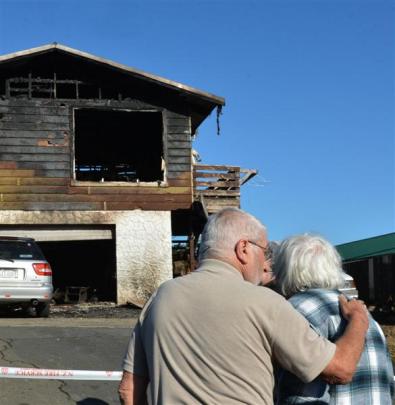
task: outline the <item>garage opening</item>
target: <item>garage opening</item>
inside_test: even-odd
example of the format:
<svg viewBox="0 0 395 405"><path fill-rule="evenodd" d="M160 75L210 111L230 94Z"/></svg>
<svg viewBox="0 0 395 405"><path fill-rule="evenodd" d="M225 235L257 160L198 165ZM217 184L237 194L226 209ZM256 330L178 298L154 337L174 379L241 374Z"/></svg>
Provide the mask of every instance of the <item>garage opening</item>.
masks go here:
<svg viewBox="0 0 395 405"><path fill-rule="evenodd" d="M41 248L46 258L51 265L53 272L54 299L58 303L63 303L65 299L66 287L82 287L87 288L86 293L86 297L87 301L105 301L116 302L116 271L115 240L94 240L37 242Z"/></svg>
<svg viewBox="0 0 395 405"><path fill-rule="evenodd" d="M75 164L75 179L81 181L110 182L158 182L164 180L163 135L162 113L158 112L142 112L118 110L74 109L75 138L74 142Z"/></svg>

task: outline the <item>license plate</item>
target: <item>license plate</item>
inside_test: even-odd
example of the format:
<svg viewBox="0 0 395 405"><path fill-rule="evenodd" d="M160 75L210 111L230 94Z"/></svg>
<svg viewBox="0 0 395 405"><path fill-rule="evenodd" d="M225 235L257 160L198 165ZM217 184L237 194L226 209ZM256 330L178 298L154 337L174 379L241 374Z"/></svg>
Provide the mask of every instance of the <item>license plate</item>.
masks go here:
<svg viewBox="0 0 395 405"><path fill-rule="evenodd" d="M17 278L17 272L16 270L0 269L0 278Z"/></svg>

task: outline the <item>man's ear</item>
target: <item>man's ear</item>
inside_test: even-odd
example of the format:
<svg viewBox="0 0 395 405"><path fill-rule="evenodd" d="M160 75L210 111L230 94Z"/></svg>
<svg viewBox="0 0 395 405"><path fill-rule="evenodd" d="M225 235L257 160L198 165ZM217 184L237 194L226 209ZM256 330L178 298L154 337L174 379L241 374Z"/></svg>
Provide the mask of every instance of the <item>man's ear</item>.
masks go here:
<svg viewBox="0 0 395 405"><path fill-rule="evenodd" d="M247 258L248 254L247 252L248 246L247 248L248 243L247 241L242 239L238 241L235 247L235 252L237 259L241 262L239 263L245 264L248 262Z"/></svg>

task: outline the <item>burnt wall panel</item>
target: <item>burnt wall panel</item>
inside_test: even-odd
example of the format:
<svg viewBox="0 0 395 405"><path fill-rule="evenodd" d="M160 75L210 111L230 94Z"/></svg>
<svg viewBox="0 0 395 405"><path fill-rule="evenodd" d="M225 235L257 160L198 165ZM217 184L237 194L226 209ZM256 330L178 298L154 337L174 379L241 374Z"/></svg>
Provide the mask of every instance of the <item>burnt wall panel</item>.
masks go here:
<svg viewBox="0 0 395 405"><path fill-rule="evenodd" d="M137 100L64 100L12 98L0 101L0 210L131 210L135 209L152 210L190 209L192 201L191 140L190 117L160 109ZM73 153L73 108L114 109L129 111L163 111L163 153L166 164L165 182L158 182L157 186L140 184L124 184L117 186L74 181L72 171Z"/></svg>
<svg viewBox="0 0 395 405"><path fill-rule="evenodd" d="M166 113L167 147L167 179L169 185L183 185L191 188L191 194L192 192L191 150L192 150L191 134L190 117L171 112Z"/></svg>
<svg viewBox="0 0 395 405"><path fill-rule="evenodd" d="M14 169L12 176L18 178L22 177L23 170L31 170L31 177L70 178L70 124L69 109L64 106L48 107L48 101L43 108L41 100L20 100L0 100L0 168L5 168L12 164Z"/></svg>

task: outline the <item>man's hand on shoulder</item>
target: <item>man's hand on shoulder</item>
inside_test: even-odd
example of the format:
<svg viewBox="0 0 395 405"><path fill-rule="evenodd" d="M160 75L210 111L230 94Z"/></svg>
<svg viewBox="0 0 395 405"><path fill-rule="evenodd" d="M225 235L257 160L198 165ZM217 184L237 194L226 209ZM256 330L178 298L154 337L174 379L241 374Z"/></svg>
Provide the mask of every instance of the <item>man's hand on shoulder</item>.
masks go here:
<svg viewBox="0 0 395 405"><path fill-rule="evenodd" d="M368 315L368 311L363 301L354 299L349 300L343 295L339 295L339 301L340 309L342 314L347 321L350 321L357 318L361 324L367 331L369 324Z"/></svg>
<svg viewBox="0 0 395 405"><path fill-rule="evenodd" d="M321 375L328 383L335 384L347 384L351 381L357 366L359 359L364 347L366 332L369 326L368 313L367 309L363 302L359 300L352 300L348 301L344 295L339 295L339 301L340 309L344 317L348 322L345 332L336 342L336 352L332 359L323 371Z"/></svg>

